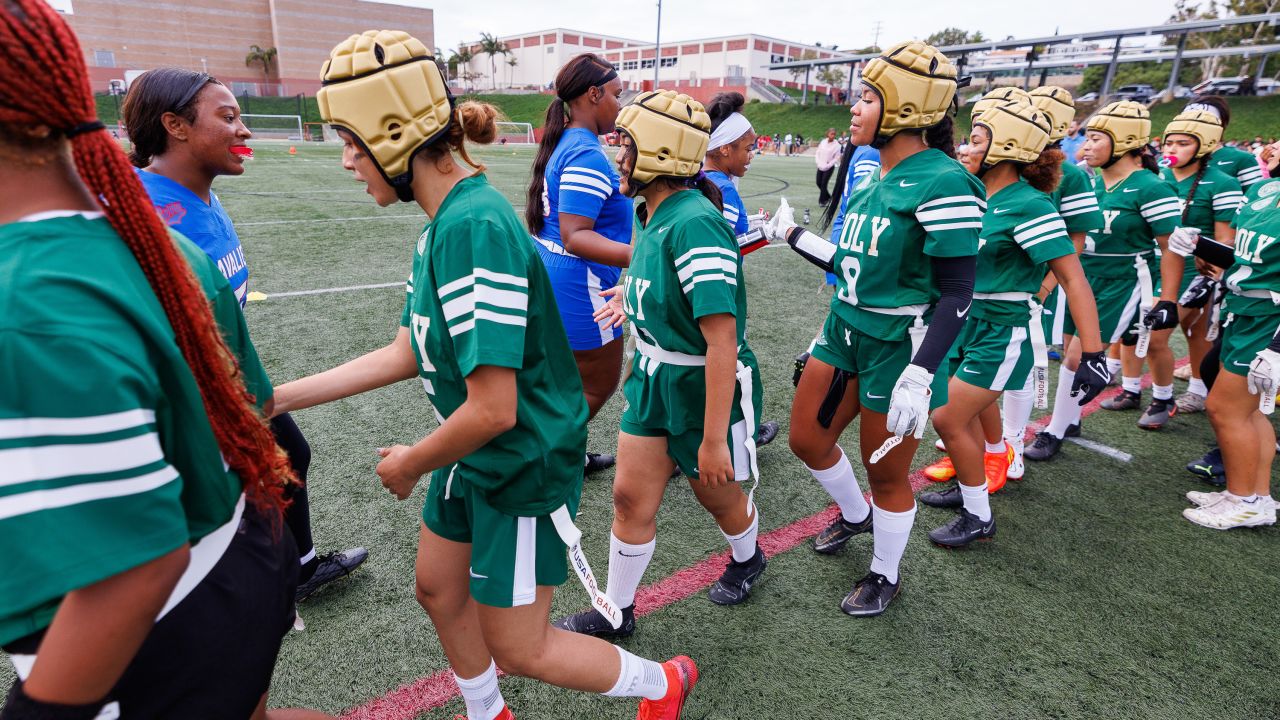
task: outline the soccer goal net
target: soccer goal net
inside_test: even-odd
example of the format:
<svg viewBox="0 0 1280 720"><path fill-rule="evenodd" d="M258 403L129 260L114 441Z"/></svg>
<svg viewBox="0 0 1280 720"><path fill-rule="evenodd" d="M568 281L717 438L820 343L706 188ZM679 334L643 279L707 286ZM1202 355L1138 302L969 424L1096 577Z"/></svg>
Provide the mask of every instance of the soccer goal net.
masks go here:
<svg viewBox="0 0 1280 720"><path fill-rule="evenodd" d="M309 122L303 124L304 136L304 140L311 141L335 143L342 141L332 126L326 123Z"/></svg>
<svg viewBox="0 0 1280 720"><path fill-rule="evenodd" d="M301 141L304 137L303 124L301 116L295 115L242 114L240 118L257 139L272 139Z"/></svg>
<svg viewBox="0 0 1280 720"><path fill-rule="evenodd" d="M497 129L498 133L494 144L533 145L535 141L533 127L530 123L514 122L497 122Z"/></svg>

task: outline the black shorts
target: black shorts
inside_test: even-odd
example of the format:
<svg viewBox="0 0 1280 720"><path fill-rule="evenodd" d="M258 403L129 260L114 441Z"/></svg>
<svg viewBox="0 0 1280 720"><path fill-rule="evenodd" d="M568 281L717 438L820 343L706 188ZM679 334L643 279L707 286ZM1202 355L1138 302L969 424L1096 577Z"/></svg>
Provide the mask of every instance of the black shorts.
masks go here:
<svg viewBox="0 0 1280 720"><path fill-rule="evenodd" d="M236 535L207 576L179 603L157 623L107 699L118 703L122 720L186 718L193 720L244 720L249 717L268 688L284 634L293 626L298 566L296 544L282 522L276 527L248 506ZM44 630L4 646L12 654L34 654L43 638Z"/></svg>

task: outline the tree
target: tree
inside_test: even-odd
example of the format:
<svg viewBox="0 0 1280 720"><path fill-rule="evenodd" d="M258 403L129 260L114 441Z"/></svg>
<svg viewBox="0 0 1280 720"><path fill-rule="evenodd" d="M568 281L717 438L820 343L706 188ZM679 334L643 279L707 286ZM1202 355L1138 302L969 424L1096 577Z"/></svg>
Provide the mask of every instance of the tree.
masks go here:
<svg viewBox="0 0 1280 720"><path fill-rule="evenodd" d="M264 75L264 82L270 82L271 67L278 53L275 47L264 49L255 44L250 46L250 52L246 55L245 62L246 67L251 67L255 64L261 64Z"/></svg>
<svg viewBox="0 0 1280 720"><path fill-rule="evenodd" d="M936 46L946 46L982 42L986 40L980 30L972 33L959 28L950 27L934 32L925 38L926 43Z"/></svg>
<svg viewBox="0 0 1280 720"><path fill-rule="evenodd" d="M493 89L497 90L496 77L496 66L495 57L498 55L506 55L510 52L506 45L494 36L487 33L481 33L481 38L478 48L480 53L488 55L491 67L491 77Z"/></svg>
<svg viewBox="0 0 1280 720"><path fill-rule="evenodd" d="M465 46L461 46L452 52L447 62L449 68L453 74L454 79L463 79L462 74L458 71L467 72L469 69L469 64L474 56L470 48Z"/></svg>
<svg viewBox="0 0 1280 720"><path fill-rule="evenodd" d="M837 66L828 65L822 68L818 71L818 78L821 83L833 88L841 87L844 83L846 77L844 69Z"/></svg>
<svg viewBox="0 0 1280 720"><path fill-rule="evenodd" d="M1280 0L1226 0L1220 3L1215 0L1210 0L1207 8L1202 10L1199 2L1188 0L1177 0L1170 22L1181 22L1275 12L1280 8ZM1213 32L1201 32L1188 35L1186 49L1206 49L1272 43L1276 36L1275 26L1265 23L1229 26ZM1236 56L1232 57L1213 57L1187 63L1193 66L1198 65L1200 80L1206 80L1216 77L1249 74L1250 68L1255 67L1251 59ZM1166 36L1166 44L1177 44L1178 36Z"/></svg>
<svg viewBox="0 0 1280 720"><path fill-rule="evenodd" d="M509 68L508 82L509 86L513 87L512 77L513 75L514 69L518 64L518 59L513 55L508 57L506 63Z"/></svg>

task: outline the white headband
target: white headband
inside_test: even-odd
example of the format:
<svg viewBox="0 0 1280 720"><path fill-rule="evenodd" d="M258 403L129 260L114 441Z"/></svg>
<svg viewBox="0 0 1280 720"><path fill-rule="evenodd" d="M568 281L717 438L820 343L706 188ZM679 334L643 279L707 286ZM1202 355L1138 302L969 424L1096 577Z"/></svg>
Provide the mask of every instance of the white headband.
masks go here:
<svg viewBox="0 0 1280 720"><path fill-rule="evenodd" d="M708 148L708 152L729 144L735 141L752 129L751 123L742 114L735 112L730 115L711 133Z"/></svg>
<svg viewBox="0 0 1280 720"><path fill-rule="evenodd" d="M1193 103L1188 105L1184 108L1184 112L1195 111L1200 111L1214 115L1220 122L1222 118L1219 109L1211 105L1200 103Z"/></svg>

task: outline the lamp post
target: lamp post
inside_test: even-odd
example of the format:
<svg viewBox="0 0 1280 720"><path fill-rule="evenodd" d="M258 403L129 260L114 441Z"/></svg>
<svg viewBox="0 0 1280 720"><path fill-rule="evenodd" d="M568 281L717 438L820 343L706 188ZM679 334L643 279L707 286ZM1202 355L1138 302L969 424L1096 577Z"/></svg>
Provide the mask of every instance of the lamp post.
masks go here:
<svg viewBox="0 0 1280 720"><path fill-rule="evenodd" d="M654 81L654 91L660 90L659 79L659 72L661 64L661 21L662 1L658 0L657 6L658 10L657 15L657 27L655 35Z"/></svg>

